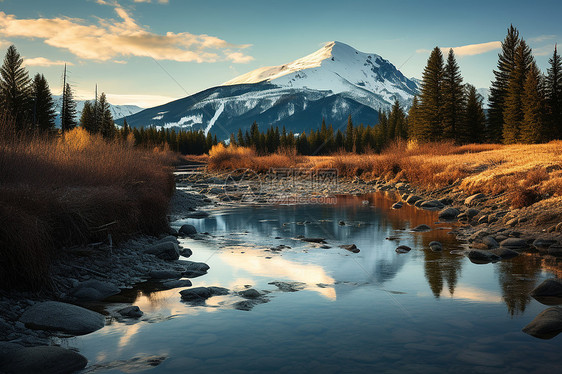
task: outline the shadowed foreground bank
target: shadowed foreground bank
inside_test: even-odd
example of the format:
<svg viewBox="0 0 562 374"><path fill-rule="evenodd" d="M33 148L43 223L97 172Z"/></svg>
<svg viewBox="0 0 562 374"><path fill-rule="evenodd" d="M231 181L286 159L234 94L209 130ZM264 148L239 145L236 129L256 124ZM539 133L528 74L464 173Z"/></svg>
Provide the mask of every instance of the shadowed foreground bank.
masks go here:
<svg viewBox="0 0 562 374"><path fill-rule="evenodd" d="M99 136L91 136L84 130L77 128L59 138L39 137L0 140L0 268L0 288L28 288L39 290L48 287L47 275L50 261L60 248L97 242L116 243L134 234L159 234L168 228L167 214L168 204L174 189L174 181L170 166L172 160L168 154L137 149L127 142L106 142Z"/></svg>

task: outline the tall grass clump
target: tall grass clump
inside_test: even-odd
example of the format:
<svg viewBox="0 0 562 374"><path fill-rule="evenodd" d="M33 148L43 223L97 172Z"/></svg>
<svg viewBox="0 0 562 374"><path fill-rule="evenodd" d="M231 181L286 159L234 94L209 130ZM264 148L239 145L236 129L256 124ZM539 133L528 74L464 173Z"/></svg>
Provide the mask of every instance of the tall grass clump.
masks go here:
<svg viewBox="0 0 562 374"><path fill-rule="evenodd" d="M45 287L48 279L49 263L60 247L108 241L110 237L116 243L134 234L159 234L168 228L167 214L168 204L174 189L174 184L168 153L159 151L149 151L133 148L132 142L124 141L109 142L80 128L76 128L59 137L44 135L18 137L3 136L0 141L0 288L29 288L37 290Z"/></svg>

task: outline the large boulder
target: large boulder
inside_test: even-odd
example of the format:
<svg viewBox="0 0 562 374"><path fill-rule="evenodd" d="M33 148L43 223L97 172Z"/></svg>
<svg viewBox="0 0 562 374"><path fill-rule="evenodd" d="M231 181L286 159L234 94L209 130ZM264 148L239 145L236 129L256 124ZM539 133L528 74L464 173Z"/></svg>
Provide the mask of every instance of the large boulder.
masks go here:
<svg viewBox="0 0 562 374"><path fill-rule="evenodd" d="M452 207L448 207L440 211L438 215L439 219L448 220L454 220L460 213L458 209Z"/></svg>
<svg viewBox="0 0 562 374"><path fill-rule="evenodd" d="M112 283L99 281L100 280L89 280L80 283L75 287L69 291L69 295L80 301L95 301L102 300L108 297L118 294L121 290L117 286Z"/></svg>
<svg viewBox="0 0 562 374"><path fill-rule="evenodd" d="M82 335L90 333L102 328L105 324L105 317L100 314L84 308L75 305L53 301L45 301L47 302L38 303L26 309L20 318L20 321L25 324L27 328L46 330L59 331L73 335Z"/></svg>
<svg viewBox="0 0 562 374"><path fill-rule="evenodd" d="M529 247L527 243L524 239L516 238L509 238L504 240L500 243L500 247L505 248L511 249L513 250L520 251Z"/></svg>
<svg viewBox="0 0 562 374"><path fill-rule="evenodd" d="M178 246L175 242L166 241L154 245L151 247L147 248L144 252L148 254L151 254L161 259L169 261L173 261L179 259L180 251Z"/></svg>
<svg viewBox="0 0 562 374"><path fill-rule="evenodd" d="M0 372L8 374L14 373L45 374L60 374L73 373L82 369L87 365L87 359L83 356L71 350L56 346L39 346L35 347L26 347L11 352L10 356L6 363L0 366Z"/></svg>
<svg viewBox="0 0 562 374"><path fill-rule="evenodd" d="M545 310L535 317L528 325L524 327L522 331L532 336L542 339L550 339L562 332L562 308L558 307L552 307Z"/></svg>
<svg viewBox="0 0 562 374"><path fill-rule="evenodd" d="M495 261L497 261L501 258L495 254L494 253L487 250L472 249L467 252L467 256L471 261L472 262L478 264L483 264Z"/></svg>
<svg viewBox="0 0 562 374"><path fill-rule="evenodd" d="M158 280L167 279L165 280L174 279L179 279L183 276L181 271L171 270L154 270L150 271L149 276L153 279L160 279Z"/></svg>
<svg viewBox="0 0 562 374"><path fill-rule="evenodd" d="M179 234L185 236L192 236L196 234L197 234L197 232L196 228L192 225L188 224L185 224L181 226L179 230Z"/></svg>

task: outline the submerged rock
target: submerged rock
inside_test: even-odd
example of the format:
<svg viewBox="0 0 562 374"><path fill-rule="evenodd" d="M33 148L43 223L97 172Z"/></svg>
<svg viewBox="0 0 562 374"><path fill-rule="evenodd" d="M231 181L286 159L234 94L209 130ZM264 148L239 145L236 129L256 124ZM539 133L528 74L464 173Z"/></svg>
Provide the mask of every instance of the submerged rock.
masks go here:
<svg viewBox="0 0 562 374"><path fill-rule="evenodd" d="M61 374L72 373L82 369L87 365L87 359L83 356L73 351L56 346L39 346L35 347L27 347L15 350L10 353L10 357L0 367L0 372L8 374L14 373L55 374Z"/></svg>
<svg viewBox="0 0 562 374"><path fill-rule="evenodd" d="M182 300L189 301L202 301L207 299L213 296L227 295L230 291L228 289L220 287L195 287L197 288L188 289L180 291L181 296Z"/></svg>
<svg viewBox="0 0 562 374"><path fill-rule="evenodd" d="M139 318L143 316L144 313L142 312L138 306L131 306L123 308L117 311L120 315L127 317L135 318Z"/></svg>
<svg viewBox="0 0 562 374"><path fill-rule="evenodd" d="M492 252L485 250L473 249L467 252L467 256L471 261L472 262L478 264L485 264L490 262L497 261L501 258Z"/></svg>
<svg viewBox="0 0 562 374"><path fill-rule="evenodd" d="M550 339L558 335L562 330L562 308L558 307L553 307L545 310L538 315L526 326L521 330L524 332L539 339Z"/></svg>
<svg viewBox="0 0 562 374"><path fill-rule="evenodd" d="M100 314L78 306L54 301L45 301L47 302L38 303L26 309L22 316L20 317L20 321L30 328L35 329L59 331L74 335L82 335L90 333L104 327L105 323L105 317Z"/></svg>
<svg viewBox="0 0 562 374"><path fill-rule="evenodd" d="M407 253L412 250L411 249L411 248L405 245L401 245L397 247L395 251L398 253Z"/></svg>
<svg viewBox="0 0 562 374"><path fill-rule="evenodd" d="M315 238L301 237L303 238L298 238L302 241L308 242L317 243L327 244L324 238Z"/></svg>
<svg viewBox="0 0 562 374"><path fill-rule="evenodd" d="M498 248L495 248L490 251L502 259L509 259L515 257L516 257L520 254L518 252L508 248L502 247Z"/></svg>
<svg viewBox="0 0 562 374"><path fill-rule="evenodd" d="M275 282L270 282L267 284L275 285L280 291L285 292L295 292L304 289L306 286L306 284L302 282L291 282L273 281Z"/></svg>
<svg viewBox="0 0 562 374"><path fill-rule="evenodd" d="M429 225L422 224L413 228L412 231L418 232L429 231L431 230L431 227L427 226Z"/></svg>
<svg viewBox="0 0 562 374"><path fill-rule="evenodd" d="M351 244L347 245L340 245L340 249L341 248L345 249L353 253L359 253L360 251L356 246L355 244Z"/></svg>
<svg viewBox="0 0 562 374"><path fill-rule="evenodd" d="M254 299L259 298L263 296L260 292L252 288L238 292L238 296L239 295L244 298L249 299Z"/></svg>
<svg viewBox="0 0 562 374"><path fill-rule="evenodd" d="M437 241L433 241L429 243L429 245L430 249L435 252L442 251L443 249L443 247L441 243Z"/></svg>

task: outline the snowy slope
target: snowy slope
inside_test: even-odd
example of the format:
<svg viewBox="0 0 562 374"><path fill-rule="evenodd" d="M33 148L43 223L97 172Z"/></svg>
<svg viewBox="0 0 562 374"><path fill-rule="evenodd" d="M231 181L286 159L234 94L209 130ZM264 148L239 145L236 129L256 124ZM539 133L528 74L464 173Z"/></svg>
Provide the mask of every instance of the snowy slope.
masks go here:
<svg viewBox="0 0 562 374"><path fill-rule="evenodd" d="M114 105L110 103L110 110L114 119L120 119L118 118L128 117L139 112L144 109L135 105ZM53 99L55 104L55 111L57 112L57 116L55 122L56 126L60 126L60 110L62 101L62 97L59 95L53 95ZM77 120L79 120L86 101L93 102L93 98L92 100L82 100L76 101L77 107Z"/></svg>
<svg viewBox="0 0 562 374"><path fill-rule="evenodd" d="M231 133L236 133L239 128L246 129L256 120L263 130L270 126L284 126L289 130L299 132L320 126L323 118L336 129L346 125L348 116L352 116L354 123L377 124L379 110L389 110L396 99L407 109L418 89L417 82L407 78L388 61L377 55L360 52L345 44L338 42L331 42L312 54L284 65L257 69L225 83L164 105L144 110L127 118L129 125L136 127L153 126L161 128L194 129L214 133L221 139L227 139Z"/></svg>

